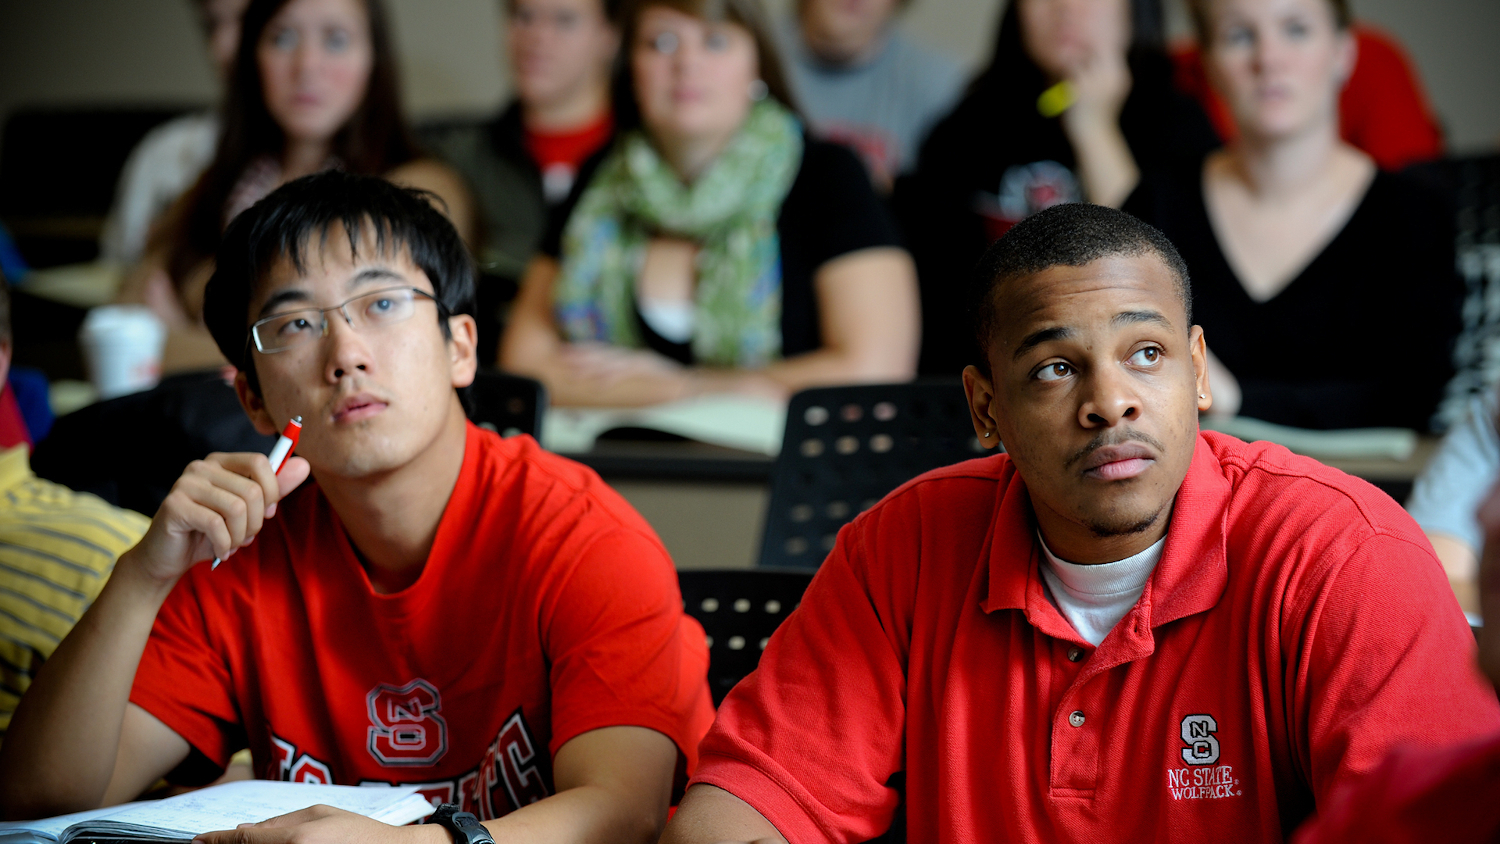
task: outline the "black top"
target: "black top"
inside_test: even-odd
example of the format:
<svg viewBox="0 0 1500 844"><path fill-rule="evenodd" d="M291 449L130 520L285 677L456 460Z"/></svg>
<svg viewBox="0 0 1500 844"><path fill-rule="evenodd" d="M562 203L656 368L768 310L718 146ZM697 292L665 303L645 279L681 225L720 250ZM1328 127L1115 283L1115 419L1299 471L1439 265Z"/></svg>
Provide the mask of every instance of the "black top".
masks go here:
<svg viewBox="0 0 1500 844"><path fill-rule="evenodd" d="M801 164L777 218L782 280L782 355L789 357L822 348L820 317L814 281L819 267L833 259L861 249L902 245L886 209L872 187L864 167L852 151L839 144L804 137L804 151ZM582 193L576 186L572 196L558 209L541 244L541 252L556 259L560 257L562 228ZM650 348L685 363L692 363L690 343L677 344L660 337L642 323L643 337Z"/></svg>
<svg viewBox="0 0 1500 844"><path fill-rule="evenodd" d="M1344 228L1275 297L1260 303L1250 297L1223 254L1211 226L1203 197L1202 166L1148 176L1126 202L1125 209L1161 229L1181 252L1192 278L1194 321L1203 327L1208 347L1238 379L1243 392L1242 415L1277 423L1315 429L1396 426L1426 430L1453 370L1451 349L1460 327L1461 283L1455 271L1453 217L1441 199L1402 177L1379 172Z"/></svg>
<svg viewBox="0 0 1500 844"><path fill-rule="evenodd" d="M915 171L897 182L893 199L900 227L917 262L923 306L923 345L920 371L925 374L956 375L977 356L964 312L966 291L972 272L988 245L1022 218L1057 203L1083 201L1073 150L1058 118L1044 118L1036 110L1036 99L1049 83L1029 60L1008 62L1006 73L988 72L979 78L952 112L936 126L922 148ZM1197 160L1219 143L1209 122L1195 102L1172 89L1170 61L1159 52L1137 51L1129 56L1133 85L1120 115L1120 128L1139 168L1145 171L1183 160Z"/></svg>

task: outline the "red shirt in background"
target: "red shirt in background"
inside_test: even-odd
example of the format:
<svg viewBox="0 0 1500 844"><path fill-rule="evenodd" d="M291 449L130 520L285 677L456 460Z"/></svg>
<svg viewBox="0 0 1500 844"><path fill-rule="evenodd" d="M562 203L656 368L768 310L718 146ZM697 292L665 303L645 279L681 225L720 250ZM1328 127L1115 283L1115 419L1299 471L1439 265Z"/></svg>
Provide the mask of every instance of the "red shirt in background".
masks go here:
<svg viewBox="0 0 1500 844"><path fill-rule="evenodd" d="M1490 844L1500 840L1500 733L1480 740L1440 749L1404 747L1392 753L1372 775L1340 787L1330 805L1296 834L1293 844L1425 844L1442 841L1446 844Z"/></svg>
<svg viewBox="0 0 1500 844"><path fill-rule="evenodd" d="M1082 639L1047 597L1026 486L1005 454L941 469L911 481L845 527L802 601L772 638L757 670L730 693L705 739L695 780L724 788L754 806L791 841L864 841L886 830L898 803L897 781L904 775L908 839L913 842L1281 841L1342 783L1375 768L1395 744L1439 745L1500 731L1500 703L1473 667L1475 641L1428 542L1398 504L1373 486L1277 447L1204 432L1175 503L1162 557L1138 602L1096 649Z"/></svg>
<svg viewBox="0 0 1500 844"><path fill-rule="evenodd" d="M607 111L595 122L576 130L558 133L545 133L524 127L524 143L528 153L536 163L543 177L544 192L549 202L558 202L565 198L582 164L609 141L614 131L613 114Z"/></svg>
<svg viewBox="0 0 1500 844"><path fill-rule="evenodd" d="M311 480L291 495L254 541L215 570L200 564L183 576L158 615L130 696L220 767L241 747L249 746L259 778L348 784L418 784L434 802L455 802L484 818L498 817L553 793L552 758L560 746L586 731L616 725L642 726L669 736L680 750L680 769L693 769L698 742L714 716L706 682L707 652L702 628L684 613L672 561L645 521L588 469L542 451L529 436L505 440L470 425L462 471L444 511L427 565L416 583L395 595L375 593L329 501Z"/></svg>
<svg viewBox="0 0 1500 844"><path fill-rule="evenodd" d="M1396 171L1416 162L1438 158L1444 153L1442 132L1406 54L1392 36L1366 24L1355 24L1352 28L1357 44L1357 63L1340 97L1340 128L1344 140L1369 154L1382 169ZM1220 136L1228 143L1238 134L1228 107L1209 84L1197 45L1189 43L1177 46L1172 52L1177 87L1200 102Z"/></svg>

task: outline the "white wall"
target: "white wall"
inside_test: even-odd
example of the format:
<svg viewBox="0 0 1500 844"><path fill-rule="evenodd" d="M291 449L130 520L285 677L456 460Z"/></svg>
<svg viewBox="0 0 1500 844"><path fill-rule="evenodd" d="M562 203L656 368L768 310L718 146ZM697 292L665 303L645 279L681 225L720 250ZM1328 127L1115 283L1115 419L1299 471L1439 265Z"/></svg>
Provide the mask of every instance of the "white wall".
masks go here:
<svg viewBox="0 0 1500 844"><path fill-rule="evenodd" d="M19 104L206 103L213 99L215 87L193 22L189 0L0 0L0 120ZM1500 2L1492 0L1354 0L1357 14L1398 34L1413 55L1435 107L1448 128L1451 145L1460 152L1495 148L1500 138ZM506 88L499 46L500 0L388 0L402 57L406 102L413 117L489 111L502 102ZM986 59L1002 0L914 0L905 24L920 40L948 50L975 67ZM1181 31L1181 0L1170 0L1176 29ZM774 9L784 8L789 0L767 0Z"/></svg>

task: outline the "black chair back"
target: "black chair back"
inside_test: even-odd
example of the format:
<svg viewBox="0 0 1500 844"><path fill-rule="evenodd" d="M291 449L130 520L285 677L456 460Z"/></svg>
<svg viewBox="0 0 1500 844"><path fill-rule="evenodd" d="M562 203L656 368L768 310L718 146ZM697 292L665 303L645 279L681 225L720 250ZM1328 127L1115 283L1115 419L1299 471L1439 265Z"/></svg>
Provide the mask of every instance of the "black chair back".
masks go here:
<svg viewBox="0 0 1500 844"><path fill-rule="evenodd" d="M734 570L686 570L677 572L686 612L699 621L705 630L710 653L709 682L714 705L718 706L730 689L755 668L762 652L775 629L798 604L812 576L812 572L803 570L781 571L762 569L738 569Z"/></svg>
<svg viewBox="0 0 1500 844"><path fill-rule="evenodd" d="M897 486L926 471L983 454L975 437L963 388L955 378L898 384L816 388L798 392L790 402L783 445L774 469L759 566L817 568L833 545L837 530Z"/></svg>
<svg viewBox="0 0 1500 844"><path fill-rule="evenodd" d="M476 372L474 383L464 393L465 408L471 421L477 425L497 432L506 437L524 433L539 438L548 399L544 385L533 379L492 370Z"/></svg>

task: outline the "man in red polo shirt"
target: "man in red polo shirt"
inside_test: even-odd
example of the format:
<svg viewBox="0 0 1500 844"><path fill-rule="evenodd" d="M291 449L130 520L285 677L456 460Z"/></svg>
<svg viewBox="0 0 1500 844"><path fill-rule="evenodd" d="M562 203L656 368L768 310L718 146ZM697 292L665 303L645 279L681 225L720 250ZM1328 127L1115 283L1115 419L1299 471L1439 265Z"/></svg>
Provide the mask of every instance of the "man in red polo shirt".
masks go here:
<svg viewBox="0 0 1500 844"><path fill-rule="evenodd" d="M163 503L141 542L121 557L101 594L39 674L17 710L0 754L0 812L25 819L130 801L163 775L190 785L211 779L235 751L248 746L260 778L353 785L415 784L430 799L476 815L503 842L656 841L677 781L684 782L712 716L703 629L684 614L671 561L647 524L591 471L543 451L528 437L502 438L467 423L457 390L471 383L476 369L473 265L453 226L421 195L377 178L328 171L283 185L229 226L205 300L204 316L221 349L239 368L235 386L248 416L265 434L301 417L299 451L276 476L264 454L216 454L190 465ZM428 842L494 840L443 826L398 827L316 806L248 829L209 833L204 844L280 844L285 841Z"/></svg>
<svg viewBox="0 0 1500 844"><path fill-rule="evenodd" d="M1276 447L1198 431L1197 414L1211 405L1202 330L1191 325L1187 273L1174 248L1154 229L1106 207L1064 204L1029 218L991 248L976 277L976 331L987 358L964 376L977 435L1009 453L938 470L908 483L845 528L798 609L774 636L757 671L730 694L700 749L700 768L663 840L675 844L731 840L862 841L885 832L903 800L908 841L1282 841L1340 782L1367 772L1398 742L1439 745L1500 728L1500 705L1472 669L1473 639L1428 543L1395 502L1368 484Z"/></svg>

